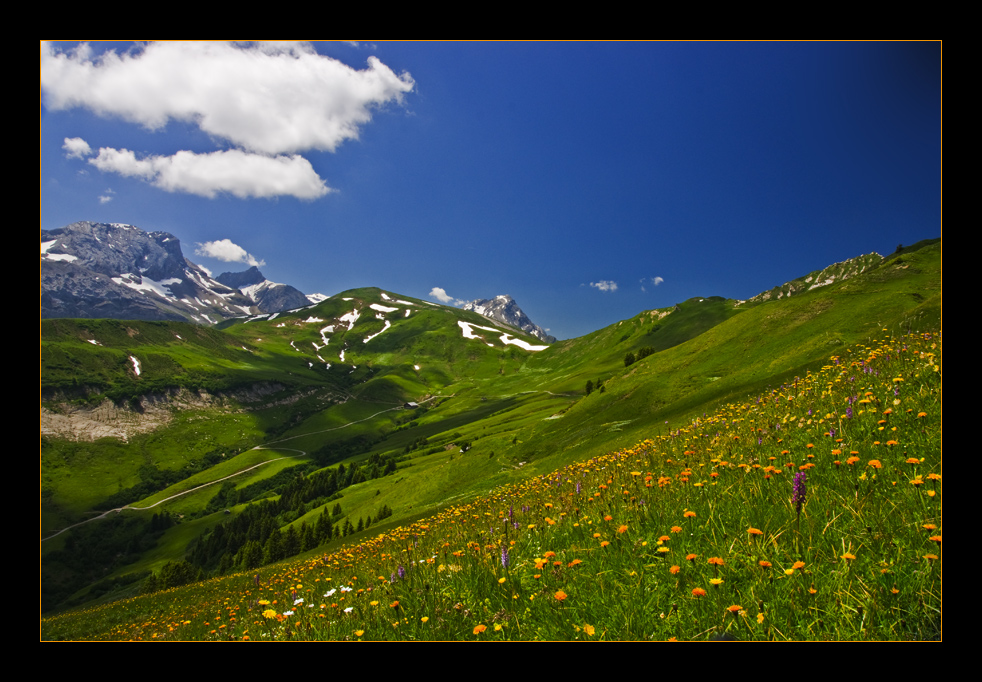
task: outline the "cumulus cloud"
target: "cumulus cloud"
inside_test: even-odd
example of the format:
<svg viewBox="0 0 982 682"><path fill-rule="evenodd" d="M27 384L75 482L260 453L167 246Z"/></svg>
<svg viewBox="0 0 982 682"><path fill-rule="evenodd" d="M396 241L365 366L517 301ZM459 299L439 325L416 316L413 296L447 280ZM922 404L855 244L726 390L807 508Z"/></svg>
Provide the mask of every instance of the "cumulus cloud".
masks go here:
<svg viewBox="0 0 982 682"><path fill-rule="evenodd" d="M644 293L646 290L645 285L649 280L652 285L657 286L661 284L664 280L661 276L656 276L649 279L647 278L642 278L640 281L641 285L641 289Z"/></svg>
<svg viewBox="0 0 982 682"><path fill-rule="evenodd" d="M618 287L617 283L612 281L602 280L598 282L591 282L589 286L599 289L600 291L609 292L616 291Z"/></svg>
<svg viewBox="0 0 982 682"><path fill-rule="evenodd" d="M240 198L257 197L293 196L302 199L316 199L331 191L306 159L297 155L271 157L235 149L202 154L182 150L171 156L148 156L140 159L131 150L102 147L96 157L89 159L89 163L106 172L114 172L124 176L139 178L169 192L185 192L211 198L223 191Z"/></svg>
<svg viewBox="0 0 982 682"><path fill-rule="evenodd" d="M81 138L65 138L64 143L62 147L65 151L66 158L83 158L92 154L91 148L87 142Z"/></svg>
<svg viewBox="0 0 982 682"><path fill-rule="evenodd" d="M240 246L227 239L197 244L195 251L196 255L209 257L226 262L240 262L245 263L251 266L261 267L265 265L265 262L255 258Z"/></svg>
<svg viewBox="0 0 982 682"><path fill-rule="evenodd" d="M293 153L312 149L332 151L345 140L358 137L360 126L370 122L373 110L390 102L399 102L415 85L409 73L397 74L375 57L368 57L368 67L358 71L332 58L320 55L307 43L276 43L240 44L211 42L160 42L138 47L123 55L111 50L93 59L91 47L84 43L71 52L60 52L45 42L41 46L41 81L44 103L52 111L83 107L103 116L115 116L156 131L172 120L194 123L207 133L251 151L269 154Z"/></svg>
<svg viewBox="0 0 982 682"><path fill-rule="evenodd" d="M447 293L443 288L437 287L433 287L429 293L429 296L435 298L443 303L457 306L461 305L465 302L455 298L447 294Z"/></svg>

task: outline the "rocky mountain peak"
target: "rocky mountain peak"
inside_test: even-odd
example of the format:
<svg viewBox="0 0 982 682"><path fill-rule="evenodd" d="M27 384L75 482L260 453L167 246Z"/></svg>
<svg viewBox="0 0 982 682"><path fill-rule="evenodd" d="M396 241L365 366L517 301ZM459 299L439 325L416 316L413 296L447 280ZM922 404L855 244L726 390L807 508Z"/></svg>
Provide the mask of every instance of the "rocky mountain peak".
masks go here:
<svg viewBox="0 0 982 682"><path fill-rule="evenodd" d="M547 343L551 343L557 340L543 329L531 321L510 295L498 295L493 299L480 299L463 304L462 309L475 312L489 318L518 329L534 336Z"/></svg>

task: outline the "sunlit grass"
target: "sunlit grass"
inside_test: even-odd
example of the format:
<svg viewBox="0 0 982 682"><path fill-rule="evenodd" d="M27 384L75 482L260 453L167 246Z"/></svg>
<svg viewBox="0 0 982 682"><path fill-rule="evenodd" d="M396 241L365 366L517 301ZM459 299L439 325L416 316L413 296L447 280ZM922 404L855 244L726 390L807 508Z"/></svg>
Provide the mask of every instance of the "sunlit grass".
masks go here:
<svg viewBox="0 0 982 682"><path fill-rule="evenodd" d="M290 564L282 564L42 621L45 639L340 640L704 640L726 635L743 640L898 640L939 638L941 601L941 335L885 338L841 353L820 370L745 402L735 403L655 438L489 494L476 501L394 529L359 544ZM792 502L792 477L807 476L800 516Z"/></svg>

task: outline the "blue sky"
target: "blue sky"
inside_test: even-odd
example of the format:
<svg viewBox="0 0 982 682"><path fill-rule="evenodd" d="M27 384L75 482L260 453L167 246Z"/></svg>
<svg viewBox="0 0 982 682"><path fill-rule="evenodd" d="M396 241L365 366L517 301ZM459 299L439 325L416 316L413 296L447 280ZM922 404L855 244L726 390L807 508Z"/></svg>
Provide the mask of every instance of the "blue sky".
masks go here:
<svg viewBox="0 0 982 682"><path fill-rule="evenodd" d="M360 43L297 44L41 44L41 227L49 230L80 220L124 223L175 234L189 258L217 274L258 264L269 279L327 295L364 285L445 303L510 294L531 318L559 338L576 337L638 313L702 295L743 298L846 258L941 236L941 48L939 43Z"/></svg>

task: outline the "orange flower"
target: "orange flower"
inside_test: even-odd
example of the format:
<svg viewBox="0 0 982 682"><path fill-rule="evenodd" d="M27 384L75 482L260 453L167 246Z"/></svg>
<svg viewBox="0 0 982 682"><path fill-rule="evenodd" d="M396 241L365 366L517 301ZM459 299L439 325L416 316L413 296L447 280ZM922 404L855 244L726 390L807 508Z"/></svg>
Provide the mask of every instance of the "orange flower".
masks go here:
<svg viewBox="0 0 982 682"><path fill-rule="evenodd" d="M621 525L618 529L618 533L624 533L628 530L628 526L626 525Z"/></svg>
<svg viewBox="0 0 982 682"><path fill-rule="evenodd" d="M763 533L761 530L751 527L748 530L748 534L753 535L763 535Z"/></svg>
<svg viewBox="0 0 982 682"><path fill-rule="evenodd" d="M478 635L486 631L486 626L482 624L478 624L473 630L473 635Z"/></svg>
<svg viewBox="0 0 982 682"><path fill-rule="evenodd" d="M670 569L670 573L674 575L679 573L680 571L680 566L676 565L673 565Z"/></svg>
<svg viewBox="0 0 982 682"><path fill-rule="evenodd" d="M857 557L851 553L847 551L845 554L841 556L842 559L849 560L853 560Z"/></svg>
<svg viewBox="0 0 982 682"><path fill-rule="evenodd" d="M674 526L669 530L673 533L679 533L683 531L682 527Z"/></svg>
<svg viewBox="0 0 982 682"><path fill-rule="evenodd" d="M567 598L567 594L561 590L560 590L555 593L554 597L559 601L563 601Z"/></svg>
<svg viewBox="0 0 982 682"><path fill-rule="evenodd" d="M707 594L705 590L697 587L692 590L692 594L694 597L698 597L705 596Z"/></svg>
<svg viewBox="0 0 982 682"><path fill-rule="evenodd" d="M730 605L727 610L735 615L744 609L741 605Z"/></svg>
<svg viewBox="0 0 982 682"><path fill-rule="evenodd" d="M869 461L868 466L878 469L882 468L882 463L878 460L874 459Z"/></svg>
<svg viewBox="0 0 982 682"><path fill-rule="evenodd" d="M798 561L793 564L792 569L799 569L804 568L805 564L804 562Z"/></svg>
<svg viewBox="0 0 982 682"><path fill-rule="evenodd" d="M693 563L696 558L698 558L698 554L691 553L686 556L686 560L689 561L693 561Z"/></svg>
<svg viewBox="0 0 982 682"><path fill-rule="evenodd" d="M708 563L712 565L716 565L720 566L724 565L724 561L720 558L716 557L712 557L708 559Z"/></svg>
<svg viewBox="0 0 982 682"><path fill-rule="evenodd" d="M696 513L693 511L687 511L683 514L685 518L692 518L696 517Z"/></svg>
<svg viewBox="0 0 982 682"><path fill-rule="evenodd" d="M771 562L764 560L759 561L759 563L760 567L768 568L772 566Z"/></svg>

